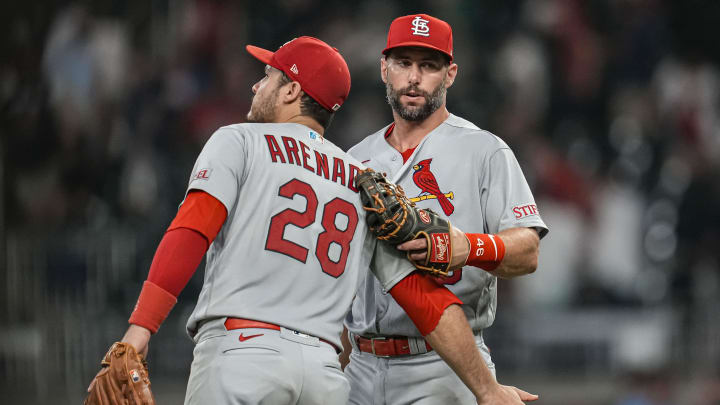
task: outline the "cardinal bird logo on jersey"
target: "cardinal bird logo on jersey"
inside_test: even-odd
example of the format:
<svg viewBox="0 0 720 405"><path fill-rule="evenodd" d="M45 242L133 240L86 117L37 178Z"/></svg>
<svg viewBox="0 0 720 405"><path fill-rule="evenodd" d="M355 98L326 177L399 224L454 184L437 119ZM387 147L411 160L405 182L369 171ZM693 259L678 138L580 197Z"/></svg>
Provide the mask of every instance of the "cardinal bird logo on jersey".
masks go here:
<svg viewBox="0 0 720 405"><path fill-rule="evenodd" d="M448 216L452 214L454 210L454 206L450 201L454 196L453 192L445 193L441 191L436 179L432 172L430 170L430 164L433 159L425 159L414 165L413 168L415 171L413 175L413 181L422 191L418 197L409 199L414 202L430 199L437 199L445 215Z"/></svg>

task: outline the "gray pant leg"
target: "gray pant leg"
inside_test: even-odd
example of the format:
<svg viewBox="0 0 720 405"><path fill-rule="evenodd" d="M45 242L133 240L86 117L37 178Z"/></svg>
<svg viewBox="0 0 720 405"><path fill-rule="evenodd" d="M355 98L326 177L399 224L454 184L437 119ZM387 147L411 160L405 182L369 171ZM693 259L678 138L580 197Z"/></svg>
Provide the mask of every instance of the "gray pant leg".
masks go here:
<svg viewBox="0 0 720 405"><path fill-rule="evenodd" d="M351 384L350 403L356 405L380 404L385 405L424 404L477 404L472 393L442 359L435 352L419 355L398 357L390 359L377 358L370 354L353 351L350 362L345 371ZM491 372L495 375L495 369L488 350L478 336L478 349Z"/></svg>
<svg viewBox="0 0 720 405"><path fill-rule="evenodd" d="M292 340L285 339L278 331L252 328L227 331L223 327L203 332L196 346L184 405L204 405L208 404L229 405L343 405L347 403L349 384L340 369L337 354L332 347L312 337L306 338L294 336ZM240 333L247 337L258 335L249 339L239 340Z"/></svg>
<svg viewBox="0 0 720 405"><path fill-rule="evenodd" d="M385 377L387 370L387 359L378 358L370 354L360 352L354 348L350 356L350 362L345 368L344 372L350 383L350 387L349 404L354 405L384 404Z"/></svg>
<svg viewBox="0 0 720 405"><path fill-rule="evenodd" d="M390 405L413 404L423 405L440 404L476 404L475 397L443 360L436 353L432 352L427 354L413 356L407 359L391 360L387 377L386 403Z"/></svg>
<svg viewBox="0 0 720 405"><path fill-rule="evenodd" d="M216 391L204 389L209 381L214 379L212 364L212 360L219 350L219 344L225 335L223 334L208 337L197 343L193 351L193 360L186 392L184 405L193 405L204 401L211 402L216 402Z"/></svg>
<svg viewBox="0 0 720 405"><path fill-rule="evenodd" d="M333 347L322 343L319 347L304 345L301 346L303 358L305 365L305 371L302 392L300 399L297 405L346 405L348 401L350 386L348 381L342 370L339 362L337 353Z"/></svg>
<svg viewBox="0 0 720 405"><path fill-rule="evenodd" d="M185 405L203 405L207 404L230 405L246 405L265 404L270 405L295 404L302 388L302 364L296 344L279 339L276 331L257 329L243 329L234 331L228 331L225 336L209 338L200 342L196 347L185 401ZM246 335L259 334L263 335L241 343L238 338L241 332Z"/></svg>

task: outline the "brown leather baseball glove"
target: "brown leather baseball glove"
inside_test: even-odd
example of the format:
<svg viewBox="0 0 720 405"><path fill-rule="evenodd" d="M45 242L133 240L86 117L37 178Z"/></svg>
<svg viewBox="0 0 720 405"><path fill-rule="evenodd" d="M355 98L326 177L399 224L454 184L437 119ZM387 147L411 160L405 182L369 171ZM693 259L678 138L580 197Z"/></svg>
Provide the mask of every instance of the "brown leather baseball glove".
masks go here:
<svg viewBox="0 0 720 405"><path fill-rule="evenodd" d="M366 219L369 227L379 240L396 245L415 239L423 237L427 240L427 254L423 263L412 260L408 251L408 259L419 269L434 275L445 276L449 274L452 255L452 245L450 235L451 223L429 209L419 209L406 197L402 188L388 181L384 174L376 172L371 169L367 169L359 172L355 179L367 215Z"/></svg>
<svg viewBox="0 0 720 405"><path fill-rule="evenodd" d="M87 405L154 405L155 401L151 391L147 364L142 354L138 354L132 345L116 341L111 347L104 357L101 363L102 368L95 377L88 388L88 396L83 404Z"/></svg>

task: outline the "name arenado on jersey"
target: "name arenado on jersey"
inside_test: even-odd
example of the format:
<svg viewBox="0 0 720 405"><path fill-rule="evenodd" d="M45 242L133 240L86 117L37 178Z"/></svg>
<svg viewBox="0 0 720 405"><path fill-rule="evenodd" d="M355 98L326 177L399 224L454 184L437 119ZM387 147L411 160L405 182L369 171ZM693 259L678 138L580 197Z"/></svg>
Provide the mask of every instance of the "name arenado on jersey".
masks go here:
<svg viewBox="0 0 720 405"><path fill-rule="evenodd" d="M346 186L351 190L358 194L358 190L355 186L354 179L359 171L358 167L352 164L345 163L341 158L335 157L332 158L332 170L327 155L310 148L304 143L291 137L281 136L279 142L275 135L265 134L269 153L273 163L292 164L302 167L311 172L326 179Z"/></svg>

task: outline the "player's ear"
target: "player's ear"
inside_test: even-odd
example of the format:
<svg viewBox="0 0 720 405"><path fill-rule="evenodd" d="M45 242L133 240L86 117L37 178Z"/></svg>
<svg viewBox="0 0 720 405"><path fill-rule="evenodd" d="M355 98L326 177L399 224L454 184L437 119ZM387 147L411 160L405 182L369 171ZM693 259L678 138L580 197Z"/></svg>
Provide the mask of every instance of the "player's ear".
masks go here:
<svg viewBox="0 0 720 405"><path fill-rule="evenodd" d="M285 84L281 89L281 98L283 102L287 104L291 104L295 102L295 101L299 101L303 94L303 92L299 83L295 81Z"/></svg>
<svg viewBox="0 0 720 405"><path fill-rule="evenodd" d="M454 63L451 63L447 69L445 81L446 87L447 88L451 87L457 75L458 69L458 65Z"/></svg>
<svg viewBox="0 0 720 405"><path fill-rule="evenodd" d="M384 83L387 83L387 73L388 63L387 58L388 57L384 56L380 58L381 78Z"/></svg>

